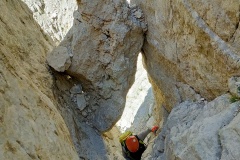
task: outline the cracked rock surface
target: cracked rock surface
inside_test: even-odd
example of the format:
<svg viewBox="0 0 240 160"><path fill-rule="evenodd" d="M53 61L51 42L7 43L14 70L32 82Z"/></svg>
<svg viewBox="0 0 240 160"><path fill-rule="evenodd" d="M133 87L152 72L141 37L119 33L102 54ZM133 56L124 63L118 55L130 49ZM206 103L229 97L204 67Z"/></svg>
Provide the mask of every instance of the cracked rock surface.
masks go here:
<svg viewBox="0 0 240 160"><path fill-rule="evenodd" d="M227 92L228 90L227 80L234 75L239 75L240 57L239 39L240 34L239 21L239 0L214 0L210 1L194 0L180 0L176 1L170 0L155 1L141 0L132 0L131 3L136 3L143 10L148 26L148 31L146 34L146 39L143 47L143 51L146 57L145 59L146 67L148 73L156 96L158 105L164 105L169 112L174 106L187 99L198 100L193 97L189 98L189 93L177 83L182 83L189 86L194 91L209 101Z"/></svg>
<svg viewBox="0 0 240 160"><path fill-rule="evenodd" d="M55 70L63 72L64 71L79 80L83 86L83 90L89 97L88 105L82 112L86 118L86 120L100 131L105 131L111 128L117 121L120 117L123 111L125 103L125 99L127 92L134 80L134 75L136 71L136 65L138 53L140 52L143 42L143 35L147 27L141 10L137 6L129 7L126 1L120 0L112 1L108 0L100 1L93 1L83 0L78 2L78 9L74 14L74 24L64 39L59 46L55 48L48 58L48 62ZM65 52L59 52L59 47L63 47ZM86 111L90 111L91 114L86 114ZM68 59L71 58L70 66Z"/></svg>
<svg viewBox="0 0 240 160"><path fill-rule="evenodd" d="M158 137L155 141L155 144L153 148L153 153L151 158L159 160L171 160L175 159L182 160L190 159L193 160L198 159L211 160L215 160L219 159L223 160L230 159L228 160L238 159L239 153L239 125L237 125L237 121L239 121L240 102L230 103L230 95L226 94L219 97L208 103L200 102L194 102L186 101L182 103L178 106L173 109L168 118L166 123Z"/></svg>
<svg viewBox="0 0 240 160"><path fill-rule="evenodd" d="M45 35L39 26L34 20L32 14L27 5L20 1L9 1L1 0L0 5L0 90L0 159L8 160L19 159L25 160L30 159L65 159L78 160L79 158L74 146L67 126L61 115L57 109L54 96L52 93L52 89L53 80L46 63L46 53L53 48L53 43L48 36Z"/></svg>
<svg viewBox="0 0 240 160"><path fill-rule="evenodd" d="M29 9L33 12L33 16L34 18L38 23L44 31L46 33L57 43L59 43L65 36L70 28L72 27L73 23L73 11L77 9L77 4L75 0L50 0L52 1L46 0L21 0L28 5Z"/></svg>
<svg viewBox="0 0 240 160"><path fill-rule="evenodd" d="M214 0L210 1L196 0L151 0L134 0L141 9L135 5L129 5L123 0L104 0L100 1L78 0L56 0L52 1L42 0L0 0L0 155L0 159L67 159L71 160L86 159L96 159L100 160L115 159L122 159L121 147L118 141L119 130L113 126L122 114L125 103L126 94L133 83L138 53L142 48L144 62L152 87L149 91L153 96L146 96L145 106L140 108L132 121L132 127L136 131L142 131L146 122L158 121L160 125L159 134L155 140L150 142L142 159L171 160L193 160L197 159L208 160L234 160L240 158L240 117L239 113L240 103L240 80L239 59L240 55L239 0ZM51 53L48 58L49 65L57 71L51 70L46 62L47 53L65 37L65 38ZM135 100L132 105L136 104Z"/></svg>

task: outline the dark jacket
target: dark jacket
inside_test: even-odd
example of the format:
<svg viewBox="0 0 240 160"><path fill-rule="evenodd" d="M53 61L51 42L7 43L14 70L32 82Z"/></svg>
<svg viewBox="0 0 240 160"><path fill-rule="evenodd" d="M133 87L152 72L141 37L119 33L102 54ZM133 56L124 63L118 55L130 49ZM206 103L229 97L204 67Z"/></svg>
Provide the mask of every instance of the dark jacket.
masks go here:
<svg viewBox="0 0 240 160"><path fill-rule="evenodd" d="M138 151L133 153L128 150L126 145L125 142L123 142L122 147L123 156L128 160L141 160L141 157L143 153L146 149L146 145L144 143L141 139L139 139L137 135L133 135L138 139L139 143L139 147Z"/></svg>

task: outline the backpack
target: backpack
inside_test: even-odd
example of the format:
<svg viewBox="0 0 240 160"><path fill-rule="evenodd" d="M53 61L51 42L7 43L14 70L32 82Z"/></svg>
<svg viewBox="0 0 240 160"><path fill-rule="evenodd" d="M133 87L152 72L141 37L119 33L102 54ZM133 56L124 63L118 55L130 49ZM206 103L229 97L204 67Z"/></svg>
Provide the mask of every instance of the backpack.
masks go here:
<svg viewBox="0 0 240 160"><path fill-rule="evenodd" d="M130 131L125 131L124 133L120 135L119 140L120 143L122 144L127 138L128 137L132 135L132 132Z"/></svg>

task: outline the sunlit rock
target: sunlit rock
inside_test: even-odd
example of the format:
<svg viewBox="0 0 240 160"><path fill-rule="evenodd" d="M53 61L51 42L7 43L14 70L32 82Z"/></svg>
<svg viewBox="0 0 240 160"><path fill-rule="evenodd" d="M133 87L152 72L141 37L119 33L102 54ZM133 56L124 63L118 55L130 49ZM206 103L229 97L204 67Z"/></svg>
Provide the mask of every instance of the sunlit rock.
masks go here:
<svg viewBox="0 0 240 160"><path fill-rule="evenodd" d="M87 116L87 120L94 126L101 131L106 131L112 127L120 117L123 111L125 103L125 99L127 92L134 80L134 76L136 69L136 64L138 53L140 52L143 42L143 36L146 26L142 12L138 7L129 7L126 1L121 0L115 1L88 1L83 0L78 2L78 9L74 14L74 25L66 36L65 40L57 47L66 47L69 55L72 55L70 67L65 71L70 75L78 79L84 86L84 91L90 96L88 109L95 108L95 111L88 115ZM47 58L49 63L55 70L59 70L52 65L51 58ZM54 56L54 52L50 56Z"/></svg>

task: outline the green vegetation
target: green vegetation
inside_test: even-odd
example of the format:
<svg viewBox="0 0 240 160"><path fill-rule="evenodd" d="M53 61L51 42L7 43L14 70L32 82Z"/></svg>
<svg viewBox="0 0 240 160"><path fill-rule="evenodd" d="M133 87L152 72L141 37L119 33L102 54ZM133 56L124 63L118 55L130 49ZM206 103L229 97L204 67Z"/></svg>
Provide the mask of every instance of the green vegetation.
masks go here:
<svg viewBox="0 0 240 160"><path fill-rule="evenodd" d="M230 98L230 102L233 103L240 100L240 98L234 95Z"/></svg>

